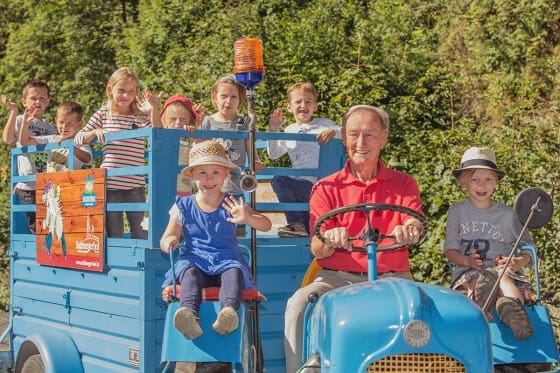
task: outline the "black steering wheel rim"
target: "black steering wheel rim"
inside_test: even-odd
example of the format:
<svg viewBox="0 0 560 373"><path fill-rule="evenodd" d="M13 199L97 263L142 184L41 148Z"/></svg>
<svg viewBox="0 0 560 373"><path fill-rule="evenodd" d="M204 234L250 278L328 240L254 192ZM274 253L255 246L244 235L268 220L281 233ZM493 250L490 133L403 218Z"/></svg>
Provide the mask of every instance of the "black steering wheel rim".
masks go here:
<svg viewBox="0 0 560 373"><path fill-rule="evenodd" d="M424 237L428 229L428 224L426 218L421 214L416 211L406 207L392 204L372 203L361 203L341 207L332 210L327 213L320 216L315 225L313 234L323 242L326 242L321 232L322 225L328 220L338 215L345 213L361 211L367 215L370 211L390 211L402 213L418 219L422 225L422 232L421 230L418 242ZM385 246L378 246L376 251L383 251L394 250L409 246L409 244L403 243L394 243L396 244ZM368 224L367 229L372 229L372 222L367 218ZM386 238L390 236L381 236L381 238ZM349 239L357 239L357 237L353 237Z"/></svg>

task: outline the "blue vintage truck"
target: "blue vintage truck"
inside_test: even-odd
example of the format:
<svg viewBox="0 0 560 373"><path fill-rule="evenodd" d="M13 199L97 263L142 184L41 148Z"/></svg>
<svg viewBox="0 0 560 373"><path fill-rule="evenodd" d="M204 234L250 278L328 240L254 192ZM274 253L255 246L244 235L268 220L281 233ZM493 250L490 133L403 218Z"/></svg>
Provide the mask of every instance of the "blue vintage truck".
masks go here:
<svg viewBox="0 0 560 373"><path fill-rule="evenodd" d="M167 223L169 208L175 199L180 140L185 134L183 130L140 129L107 136L107 141L143 137L146 143L145 166L108 170L105 176L144 175L147 182L147 203L107 203L102 211L144 211L148 224L148 239L103 238L101 269L50 265L40 258L43 243L27 229L26 213L36 211L43 207L19 204L15 196L11 204L10 279L10 323L2 338L9 340L10 350L6 356L14 372L171 372L175 361L228 361L235 372L261 371L284 372L283 347L284 310L287 299L300 285L312 260L308 238L278 238L275 231L264 234L249 233L239 243L247 248L256 266L259 289L266 297L266 301L249 301L241 310L241 328L231 336L223 337L205 329L205 339L198 342L177 339L165 315L176 305L163 302L161 286L165 272L170 268L170 258L159 250L159 239ZM546 309L539 303L528 310L536 327L536 335L520 345L500 324L486 324L481 313L470 301L446 288L403 280L379 281L374 277L368 283L342 288L318 300L309 311L306 338L306 359L317 354L321 363L320 372L491 372L494 364L537 364L545 370L554 369L558 363L558 351ZM321 177L340 169L344 161L344 149L338 139L321 146L320 164L317 170L271 167L257 174L257 178L263 185L274 175L311 175ZM36 181L45 174L17 176L17 156L55 147L55 145L12 149L11 186L21 181ZM255 200L257 210L267 213L306 209L306 204L282 204L277 202ZM255 140L258 146L268 139L314 140L314 136L256 132ZM247 138L247 133L222 133L198 131L196 137L228 137ZM204 303L201 313L216 313L216 303ZM93 198L81 195L82 206ZM353 323L347 328L339 327L351 318ZM97 186L94 192L101 196L105 191ZM63 142L68 148L73 152L72 142Z"/></svg>

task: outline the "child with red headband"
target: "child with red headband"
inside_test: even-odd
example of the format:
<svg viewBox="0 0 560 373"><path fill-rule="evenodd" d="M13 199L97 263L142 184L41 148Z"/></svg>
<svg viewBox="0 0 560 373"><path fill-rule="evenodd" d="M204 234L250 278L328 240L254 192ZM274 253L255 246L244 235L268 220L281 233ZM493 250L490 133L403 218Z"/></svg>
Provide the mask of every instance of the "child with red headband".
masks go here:
<svg viewBox="0 0 560 373"><path fill-rule="evenodd" d="M178 128L186 130L189 134L193 134L197 126L199 128L205 113L202 104L193 104L191 100L185 96L178 94L168 98L163 105L161 112L161 119L163 128ZM192 183L190 179L179 174L177 180L177 196L184 196L192 194ZM186 165L188 160L188 154L191 147L191 141L186 137L180 140L179 157L179 165Z"/></svg>
<svg viewBox="0 0 560 373"><path fill-rule="evenodd" d="M182 128L191 134L195 131L196 127L200 125L204 116L204 110L201 104L193 104L190 99L183 95L175 95L168 98L163 105L161 112L161 117L163 128Z"/></svg>

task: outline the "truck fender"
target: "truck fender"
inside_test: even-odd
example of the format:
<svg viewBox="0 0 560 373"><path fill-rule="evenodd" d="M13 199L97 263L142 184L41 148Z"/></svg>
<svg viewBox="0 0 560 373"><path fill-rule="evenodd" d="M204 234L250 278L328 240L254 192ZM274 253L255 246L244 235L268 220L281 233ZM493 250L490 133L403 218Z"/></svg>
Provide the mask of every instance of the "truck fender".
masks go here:
<svg viewBox="0 0 560 373"><path fill-rule="evenodd" d="M59 373L64 372L83 373L83 367L80 355L74 342L68 335L60 332L49 331L49 334L32 334L21 344L16 361L16 367L15 371L18 372L22 369L24 362L32 355L39 353L43 362L46 373Z"/></svg>

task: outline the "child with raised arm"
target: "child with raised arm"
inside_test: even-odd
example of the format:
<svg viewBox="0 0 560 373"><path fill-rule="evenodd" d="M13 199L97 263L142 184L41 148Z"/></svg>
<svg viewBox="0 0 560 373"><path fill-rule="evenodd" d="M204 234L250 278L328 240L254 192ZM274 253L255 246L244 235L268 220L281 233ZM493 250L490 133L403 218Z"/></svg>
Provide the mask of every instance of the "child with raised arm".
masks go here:
<svg viewBox="0 0 560 373"><path fill-rule="evenodd" d="M161 122L159 106L161 95L153 94L147 87L144 92L144 97L151 106L150 117L140 110L139 96L140 90L140 81L131 69L124 67L116 70L109 79L106 87L107 103L93 115L83 128L75 135L75 146L80 146L96 139L103 144L103 159L100 167L108 169L144 165L144 138L135 138L105 142L105 134L153 126L161 129ZM106 201L111 202L132 203L145 202L145 181L143 175L107 177ZM106 214L106 224L107 236L122 238L124 234L124 221L122 212L111 211ZM146 239L148 233L142 228L143 212L126 211L126 214L130 228L132 238Z"/></svg>
<svg viewBox="0 0 560 373"><path fill-rule="evenodd" d="M452 275L452 288L465 291L470 298L482 308L488 301L485 317L489 321L493 318L494 306L501 321L509 326L517 339L527 339L534 333L523 305L526 300L520 288L530 290L530 284L520 270L531 263L531 252L522 249L519 255L513 257L501 280L499 290L487 301L493 288L523 227L510 206L494 201L491 197L497 182L505 176L504 172L498 169L494 153L488 148L472 147L465 152L461 160L461 168L452 171L459 183L464 186L468 194L467 199L450 207L448 211L444 252L448 260L455 265ZM526 231L521 239L524 244L535 246Z"/></svg>
<svg viewBox="0 0 560 373"><path fill-rule="evenodd" d="M246 91L245 87L237 83L233 75L225 75L218 79L213 85L211 91L211 97L212 103L217 112L204 118L200 129L207 130L236 131L249 131L249 122L245 117L238 114L238 111L246 100ZM215 140L222 144L228 153L230 160L242 170L244 169L248 156L252 150L252 145L249 140L225 138L216 138ZM240 187L242 175L236 171L226 183L224 187L224 192L240 197L244 194L244 190ZM255 171L263 170L265 168L255 151ZM241 225L238 229L238 236L245 236L245 228Z"/></svg>
<svg viewBox="0 0 560 373"><path fill-rule="evenodd" d="M268 231L271 227L271 221L265 216L256 212L244 202L243 198L238 199L222 192L222 188L231 170L235 170L239 167L230 161L224 148L217 142L210 140L193 145L189 155L189 166L182 171L187 176L193 179L197 188L196 194L178 198L170 210L170 220L160 241L161 250L166 253L180 247L178 260L175 264L176 281L181 284L180 305L174 316L174 325L187 339L196 339L203 334L198 321L198 313L202 297L202 288L220 285L219 298L221 309L212 327L218 334L227 335L238 328L238 310L241 302L243 289L255 289L255 283L248 264L238 248L236 233L236 224L246 224L260 231ZM174 282L169 271L166 276L165 287ZM182 234L184 238L183 244L178 246Z"/></svg>
<svg viewBox="0 0 560 373"><path fill-rule="evenodd" d="M289 87L287 91L287 110L293 114L295 122L284 129L284 133L316 134L316 143L308 141L282 140L267 140L267 151L270 159L277 159L287 153L292 163L292 168L306 168L317 169L319 160L320 144L324 144L334 137L340 138L340 127L330 119L324 118L312 118L317 109L317 91L310 82L299 82ZM313 177L284 176L274 175L271 181L271 185L280 202L309 202L311 189L317 178ZM285 213L287 225L278 229L278 236L283 237L305 237L309 235L309 213L305 211L290 211ZM280 128L284 121L281 109L277 109L270 115L269 126L269 132L276 132Z"/></svg>
<svg viewBox="0 0 560 373"><path fill-rule="evenodd" d="M39 136L57 134L54 127L42 119L42 117L50 102L50 91L48 85L44 82L35 80L26 84L23 89L21 102L25 110L33 110L32 119L28 126L30 134L34 136ZM9 109L10 113L3 130L3 141L7 144L16 144L17 148L22 145L18 142L19 136L19 132L23 122L23 115L18 115L18 108L15 102L11 101L7 96L1 95L2 103ZM22 176L46 171L45 155L41 153L34 153L32 154L18 156L17 162L18 170L18 175ZM14 194L17 194L20 204L35 204L35 182L18 182L14 189ZM29 230L35 234L35 212L26 212Z"/></svg>
<svg viewBox="0 0 560 373"><path fill-rule="evenodd" d="M42 144L54 142L59 143L65 140L73 139L83 123L83 107L78 103L70 101L64 101L57 109L55 121L59 135L50 135L34 136L30 134L29 126L33 119L33 114L36 109L26 109L24 115L23 124L20 130L19 137L19 143L23 146ZM47 172L65 171L68 170L68 148L60 148L47 151ZM74 149L74 169L80 169L92 163L92 150L88 143L79 147Z"/></svg>
<svg viewBox="0 0 560 373"><path fill-rule="evenodd" d="M188 134L193 134L197 126L199 127L204 116L204 110L202 104L193 104L190 99L183 95L179 95L170 96L164 103L161 112L161 119L163 128L178 128L186 130ZM177 180L177 196L183 196L192 194L192 183L189 178L179 174ZM185 137L180 139L179 158L179 165L186 165L188 160L188 153L191 147L191 142L189 138Z"/></svg>

